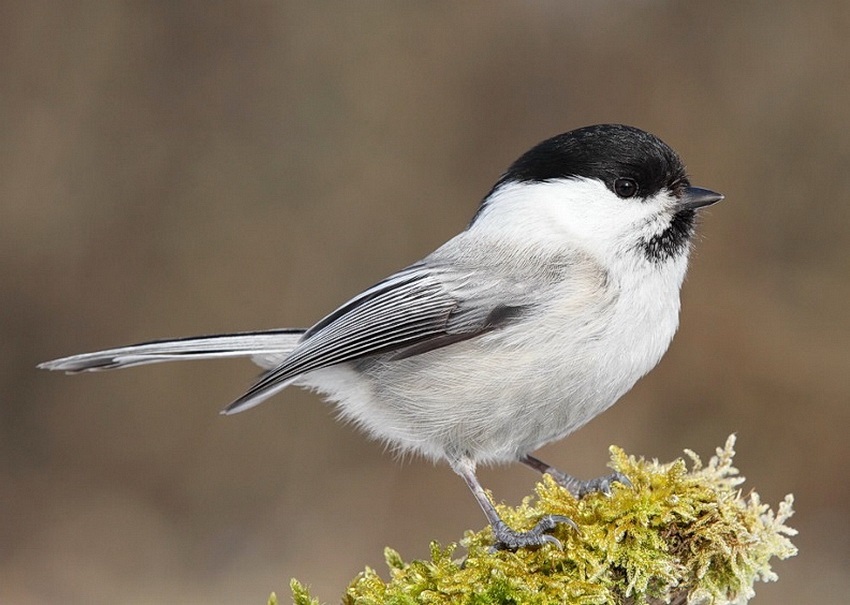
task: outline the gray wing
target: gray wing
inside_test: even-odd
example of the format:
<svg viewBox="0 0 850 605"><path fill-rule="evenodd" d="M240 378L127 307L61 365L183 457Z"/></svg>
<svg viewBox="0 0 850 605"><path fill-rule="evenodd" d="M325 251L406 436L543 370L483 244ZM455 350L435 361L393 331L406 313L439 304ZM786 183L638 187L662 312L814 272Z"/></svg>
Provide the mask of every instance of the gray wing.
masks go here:
<svg viewBox="0 0 850 605"><path fill-rule="evenodd" d="M492 296L481 297L479 289L469 286L476 282L474 269L455 270L420 263L395 274L356 297L326 317L306 332L301 342L279 366L268 373L244 395L225 408L224 414L237 413L258 404L293 381L297 376L313 370L382 353L393 353L392 358L401 359L470 338L504 325L519 316L527 307L522 304L512 304L510 292L503 292L503 302Z"/></svg>

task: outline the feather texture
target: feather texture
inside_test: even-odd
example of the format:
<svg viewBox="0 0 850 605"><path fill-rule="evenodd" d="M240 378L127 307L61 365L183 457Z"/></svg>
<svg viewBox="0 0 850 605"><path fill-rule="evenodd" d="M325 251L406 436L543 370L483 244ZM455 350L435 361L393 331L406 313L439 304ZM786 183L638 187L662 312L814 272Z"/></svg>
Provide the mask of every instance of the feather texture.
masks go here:
<svg viewBox="0 0 850 605"><path fill-rule="evenodd" d="M101 351L70 356L42 363L38 367L42 369L63 371L73 373L114 369L168 361L249 356L262 367L275 367L301 340L304 329L280 329L264 331L202 336L167 340L158 340Z"/></svg>

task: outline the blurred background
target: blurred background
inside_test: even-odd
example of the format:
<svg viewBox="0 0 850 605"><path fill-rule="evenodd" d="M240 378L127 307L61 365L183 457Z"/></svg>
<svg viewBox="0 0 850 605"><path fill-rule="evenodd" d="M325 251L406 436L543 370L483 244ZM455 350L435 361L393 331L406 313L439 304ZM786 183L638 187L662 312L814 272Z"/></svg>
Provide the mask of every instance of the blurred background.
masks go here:
<svg viewBox="0 0 850 605"><path fill-rule="evenodd" d="M845 565L850 558L850 404L850 203L850 2L637 2L590 0L474 3L312 2L1 2L0 10L0 603L19 605L50 603L263 603L274 590L287 602L289 578L298 577L326 603L337 602L348 581L367 564L383 571L382 548L390 544L406 558L427 556L429 540L451 542L485 521L465 486L448 468L415 460L398 461L334 418L333 411L310 394L291 391L248 413L224 419L216 412L247 388L259 371L245 360L170 364L70 377L35 370L38 361L147 339L310 324L356 292L428 252L465 226L493 182L514 158L544 137L594 122L626 122L656 133L683 155L695 184L725 192L727 201L705 212L683 299L681 330L663 363L616 406L566 441L547 447L540 457L584 478L603 474L611 442L633 453L670 460L689 447L708 458L732 431L739 437L737 462L752 488L774 507L788 491L796 494L799 557L775 565L781 582L759 586L755 603L845 603L850 584ZM516 504L533 486L535 475L517 466L482 471L481 478L499 499Z"/></svg>

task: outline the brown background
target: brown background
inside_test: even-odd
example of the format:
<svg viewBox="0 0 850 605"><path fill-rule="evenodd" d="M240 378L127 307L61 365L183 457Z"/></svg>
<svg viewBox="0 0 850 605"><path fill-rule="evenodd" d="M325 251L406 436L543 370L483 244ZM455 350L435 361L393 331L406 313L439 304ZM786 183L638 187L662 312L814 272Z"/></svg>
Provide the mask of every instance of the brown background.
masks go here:
<svg viewBox="0 0 850 605"><path fill-rule="evenodd" d="M726 193L727 201L704 214L698 245L683 293L683 325L666 359L617 406L570 439L547 448L544 457L587 478L603 472L610 442L653 458L672 459L688 446L707 456L733 431L739 434L738 465L767 502L775 505L788 491L797 494L800 557L778 565L780 584L761 586L755 603L844 603L850 588L850 485L848 474L850 411L850 262L850 2L657 2L295 3L3 2L0 6L0 561L0 603L263 603L273 589L286 596L289 577L299 577L326 602L335 602L347 581L366 564L382 569L382 547L391 544L406 557L426 556L429 540L451 541L484 520L465 487L446 467L386 456L307 393L290 392L249 413L225 419L216 412L248 386L258 370L241 361L176 364L73 377L37 372L35 363L57 356L158 337L308 324L377 279L426 253L463 227L488 187L514 157L544 137L589 123L622 121L656 132L684 156L695 183ZM481 473L498 498L517 503L535 479L525 468L507 467Z"/></svg>

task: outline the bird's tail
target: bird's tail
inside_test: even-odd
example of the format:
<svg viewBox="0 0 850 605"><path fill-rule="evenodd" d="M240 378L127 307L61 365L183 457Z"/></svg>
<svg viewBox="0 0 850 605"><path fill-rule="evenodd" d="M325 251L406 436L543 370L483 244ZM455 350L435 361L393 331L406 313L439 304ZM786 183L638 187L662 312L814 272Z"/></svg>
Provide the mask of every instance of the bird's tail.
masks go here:
<svg viewBox="0 0 850 605"><path fill-rule="evenodd" d="M267 369L275 368L295 347L304 333L304 329L281 329L265 331L193 337L171 340L160 340L89 353L75 355L41 363L38 367L42 369L61 371L72 373L113 369L160 362L179 360L237 357L249 357L258 365Z"/></svg>

